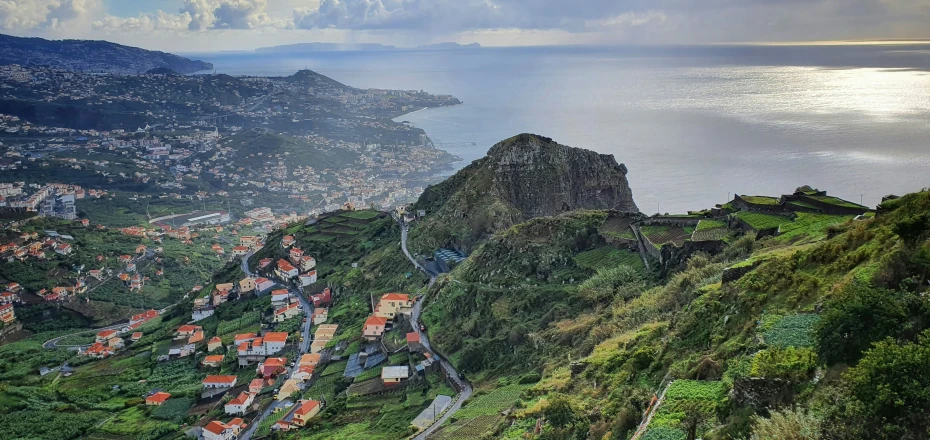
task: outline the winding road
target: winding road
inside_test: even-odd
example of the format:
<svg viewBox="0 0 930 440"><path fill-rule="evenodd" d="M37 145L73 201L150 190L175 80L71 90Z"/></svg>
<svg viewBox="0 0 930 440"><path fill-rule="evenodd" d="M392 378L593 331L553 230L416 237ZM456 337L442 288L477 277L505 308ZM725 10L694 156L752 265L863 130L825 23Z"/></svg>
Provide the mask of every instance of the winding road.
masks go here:
<svg viewBox="0 0 930 440"><path fill-rule="evenodd" d="M415 330L419 334L421 344L439 363L448 376L457 384L460 391L458 395L450 408L431 425L414 437L414 440L425 440L453 415L460 409L463 404L473 393L473 388L467 380L461 379L459 373L453 365L436 353L431 346L426 332L421 330L419 323L425 296L415 302L411 314L411 321ZM397 218L402 231L401 247L404 254L418 270L422 271L430 277L430 287L435 283L437 275L419 264L412 256L407 248L408 228L402 219Z"/></svg>

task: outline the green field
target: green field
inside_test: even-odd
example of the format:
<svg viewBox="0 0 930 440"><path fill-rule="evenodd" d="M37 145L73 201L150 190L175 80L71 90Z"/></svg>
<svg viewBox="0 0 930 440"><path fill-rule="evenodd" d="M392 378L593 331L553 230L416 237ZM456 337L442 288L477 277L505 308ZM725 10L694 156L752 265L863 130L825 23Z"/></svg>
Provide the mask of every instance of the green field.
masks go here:
<svg viewBox="0 0 930 440"><path fill-rule="evenodd" d="M765 196L739 196L744 200L749 203L753 204L764 205L775 205L778 203L778 199L773 197Z"/></svg>
<svg viewBox="0 0 930 440"><path fill-rule="evenodd" d="M642 268L643 264L642 260L638 253L632 252L628 250L620 250L609 246L605 246L600 248L580 253L574 257L575 263L580 267L595 271L601 268L614 267L621 265L627 265L636 268Z"/></svg>
<svg viewBox="0 0 930 440"><path fill-rule="evenodd" d="M722 381L677 380L666 389L664 400L651 421L647 432L644 438L651 438L655 440L684 438L684 433L681 429L685 415L697 412L701 414L703 420L698 430L699 434L715 423L717 410L724 404L726 397L726 387ZM656 433L650 434L651 430Z"/></svg>
<svg viewBox="0 0 930 440"><path fill-rule="evenodd" d="M523 393L530 386L522 385L510 385L493 390L487 394L475 397L466 402L464 406L456 414L457 419L475 418L481 416L494 416L505 410L515 404L520 398Z"/></svg>
<svg viewBox="0 0 930 440"><path fill-rule="evenodd" d="M826 231L829 227L843 223L854 218L850 215L836 215L820 214L801 212L795 220L781 225L778 240L785 241L792 241L796 239L806 239L812 241L820 240L826 237Z"/></svg>
<svg viewBox="0 0 930 440"><path fill-rule="evenodd" d="M820 320L820 316L815 314L797 314L784 316L774 315L765 315L760 326L760 330L767 345L781 348L794 347L810 347L814 345L813 331L815 327Z"/></svg>
<svg viewBox="0 0 930 440"><path fill-rule="evenodd" d="M777 228L782 224L792 221L788 218L783 216L746 211L741 211L734 214L736 217L743 221L756 231L760 231Z"/></svg>
<svg viewBox="0 0 930 440"><path fill-rule="evenodd" d="M822 203L830 204L836 206L851 208L860 208L867 209L861 205L841 199L836 197L830 196L807 196L812 199Z"/></svg>

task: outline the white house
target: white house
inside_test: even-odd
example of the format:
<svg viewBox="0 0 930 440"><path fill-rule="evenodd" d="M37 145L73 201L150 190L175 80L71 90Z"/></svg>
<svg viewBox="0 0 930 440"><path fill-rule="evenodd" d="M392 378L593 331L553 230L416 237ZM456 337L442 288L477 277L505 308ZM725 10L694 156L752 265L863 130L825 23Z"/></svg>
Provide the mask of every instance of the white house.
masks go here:
<svg viewBox="0 0 930 440"><path fill-rule="evenodd" d="M235 415L241 415L246 413L248 408L254 402L255 395L246 391L240 393L237 397L231 400L223 407L226 414Z"/></svg>
<svg viewBox="0 0 930 440"><path fill-rule="evenodd" d="M203 387L206 389L231 388L235 386L237 380L237 376L225 375L212 375L206 377L202 382Z"/></svg>

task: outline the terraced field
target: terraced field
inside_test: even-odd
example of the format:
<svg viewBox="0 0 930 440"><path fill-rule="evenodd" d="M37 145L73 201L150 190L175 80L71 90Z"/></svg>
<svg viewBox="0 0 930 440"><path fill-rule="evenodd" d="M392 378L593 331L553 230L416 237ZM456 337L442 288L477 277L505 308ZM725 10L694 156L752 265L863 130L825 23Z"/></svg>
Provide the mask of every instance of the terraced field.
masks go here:
<svg viewBox="0 0 930 440"><path fill-rule="evenodd" d="M778 203L778 199L773 197L765 196L740 196L743 200L749 203L760 205L775 205Z"/></svg>
<svg viewBox="0 0 930 440"><path fill-rule="evenodd" d="M813 335L814 329L821 317L816 314L796 314L794 315L765 315L762 320L759 330L763 337L767 345L780 348L795 347L812 347L814 343Z"/></svg>
<svg viewBox="0 0 930 440"><path fill-rule="evenodd" d="M727 223L721 220L707 219L702 219L696 227L691 239L696 242L701 241L707 241L722 240L729 233Z"/></svg>
<svg viewBox="0 0 930 440"><path fill-rule="evenodd" d="M485 415L469 419L462 419L445 426L428 437L429 440L469 440L481 438L498 424L502 418L499 416L489 416Z"/></svg>
<svg viewBox="0 0 930 440"><path fill-rule="evenodd" d="M630 227L632 219L620 217L610 217L604 222L599 231L603 235L619 239L632 241L636 239Z"/></svg>
<svg viewBox="0 0 930 440"><path fill-rule="evenodd" d="M788 217L776 215L745 211L741 211L734 214L738 218L743 221L756 231L762 231L777 228L782 224L792 221Z"/></svg>
<svg viewBox="0 0 930 440"><path fill-rule="evenodd" d="M687 230L678 226L669 226L662 225L658 226L642 226L640 229L641 232L654 247L659 248L665 244L670 243L677 247L683 246L684 242L690 239L692 234Z"/></svg>
<svg viewBox="0 0 930 440"><path fill-rule="evenodd" d="M597 249L580 253L574 257L576 264L580 267L594 271L607 267L615 267L621 265L627 265L638 269L643 267L643 263L639 254L628 250L621 250L609 246L605 246Z"/></svg>
<svg viewBox="0 0 930 440"><path fill-rule="evenodd" d="M817 241L826 238L826 232L829 227L840 224L852 219L855 216L849 215L832 215L801 212L793 222L785 223L780 226L778 240L783 241L792 241L799 240Z"/></svg>
<svg viewBox="0 0 930 440"><path fill-rule="evenodd" d="M494 390L487 394L472 398L456 413L456 417L461 419L492 415L496 415L508 408L517 402L522 394L530 386L522 385L509 385Z"/></svg>
<svg viewBox="0 0 930 440"><path fill-rule="evenodd" d="M699 436L705 430L710 427L711 423L716 417L716 410L725 403L726 387L721 381L677 380L670 385L665 393L664 400L652 420L643 438L652 440L685 439L685 434L681 427L686 412L700 412L706 421L698 429Z"/></svg>

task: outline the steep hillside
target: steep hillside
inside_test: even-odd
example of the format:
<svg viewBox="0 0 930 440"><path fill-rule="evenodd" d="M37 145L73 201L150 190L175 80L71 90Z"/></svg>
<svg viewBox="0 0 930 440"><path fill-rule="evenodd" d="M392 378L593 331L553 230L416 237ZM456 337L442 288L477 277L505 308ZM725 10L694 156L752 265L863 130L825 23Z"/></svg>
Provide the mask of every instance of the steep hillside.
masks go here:
<svg viewBox="0 0 930 440"><path fill-rule="evenodd" d="M468 248L481 238L517 223L537 217L550 216L578 209L611 209L626 212L638 212L626 176L626 167L616 162L613 157L558 144L550 139L531 134L522 134L495 144L485 157L474 162L446 181L428 188L413 207L428 212L428 220L417 232L421 245L434 246L445 245L451 236L454 245Z"/></svg>
<svg viewBox="0 0 930 440"><path fill-rule="evenodd" d="M39 65L78 71L130 74L139 74L158 68L164 68L184 74L213 69L212 64L201 61L195 61L172 54L126 46L104 41L80 40L48 40L40 38L23 38L0 34L0 65L16 64L21 65Z"/></svg>
<svg viewBox="0 0 930 440"><path fill-rule="evenodd" d="M587 276L575 266L595 243L582 246L580 230L603 229L598 212L530 220L492 237L450 274L442 276L429 293L424 319L439 350L465 371L488 396L508 395L504 407L514 407L509 421L495 414L480 414L481 397L465 405L461 419L447 430L450 439L458 426L480 426L479 433L495 438L631 438L639 426L639 439L924 439L930 432L928 382L919 365L930 360L930 301L927 297L930 266L930 193L926 191L883 203L875 217L833 222L831 226L786 229L784 236L759 238L751 231L740 238L728 239L729 246L716 255L697 253L662 280L626 264L612 264ZM574 277L539 276L551 271ZM640 425L642 415L651 409L650 417ZM540 422L542 434L532 434Z"/></svg>

